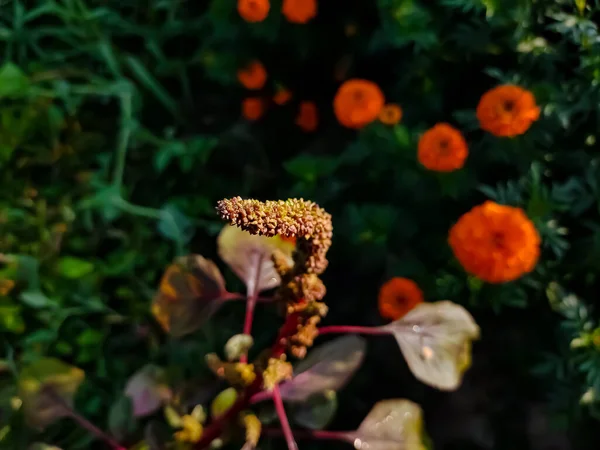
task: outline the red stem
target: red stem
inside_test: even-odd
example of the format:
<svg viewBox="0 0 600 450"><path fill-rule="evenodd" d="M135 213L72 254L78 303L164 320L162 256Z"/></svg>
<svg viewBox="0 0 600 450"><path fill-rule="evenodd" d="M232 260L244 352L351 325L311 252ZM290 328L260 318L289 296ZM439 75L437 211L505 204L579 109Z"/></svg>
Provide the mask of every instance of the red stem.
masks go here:
<svg viewBox="0 0 600 450"><path fill-rule="evenodd" d="M251 335L253 321L255 308L259 292L259 287L261 271L261 267L263 259L262 255L258 257L258 262L256 266L256 273L254 281L253 289L248 298L246 305L246 311L243 329L243 334ZM248 359L248 354L243 354L240 358L240 362L246 363Z"/></svg>
<svg viewBox="0 0 600 450"><path fill-rule="evenodd" d="M219 300L224 301L230 301L247 300L247 296L240 293L227 293L225 294L219 298ZM274 297L267 297L257 296L256 298L256 302L259 303L269 303L274 301Z"/></svg>
<svg viewBox="0 0 600 450"><path fill-rule="evenodd" d="M275 407L288 448L288 450L298 450L298 447L291 429L284 406L280 393L278 385L273 388L273 399Z"/></svg>
<svg viewBox="0 0 600 450"><path fill-rule="evenodd" d="M250 404L255 404L263 401L272 399L273 395L272 392L264 390L253 395L250 399Z"/></svg>
<svg viewBox="0 0 600 450"><path fill-rule="evenodd" d="M347 441L348 439L348 433L341 431L312 430L311 430L293 430L294 436L300 439L330 440ZM263 428L262 432L263 436L280 437L284 436L282 430L274 428Z"/></svg>
<svg viewBox="0 0 600 450"><path fill-rule="evenodd" d="M252 396L260 392L262 388L262 377L259 373L256 379L239 397L232 407L225 413L213 421L209 426L205 428L201 440L193 447L197 450L205 449L210 445L212 441L221 435L226 424L250 404ZM285 352L286 338L295 332L298 318L298 313L287 316L286 321L280 329L278 336L271 350L272 357L278 357Z"/></svg>
<svg viewBox="0 0 600 450"><path fill-rule="evenodd" d="M99 439L104 441L108 445L115 450L128 450L119 444L119 443L106 433L79 414L67 405L63 403L63 406L68 416L72 418L76 422L83 428L91 434L95 436Z"/></svg>
<svg viewBox="0 0 600 450"><path fill-rule="evenodd" d="M343 325L336 325L332 326L327 326L318 328L319 335L328 334L355 333L359 334L376 335L382 335L389 334L389 331L376 327L351 326Z"/></svg>

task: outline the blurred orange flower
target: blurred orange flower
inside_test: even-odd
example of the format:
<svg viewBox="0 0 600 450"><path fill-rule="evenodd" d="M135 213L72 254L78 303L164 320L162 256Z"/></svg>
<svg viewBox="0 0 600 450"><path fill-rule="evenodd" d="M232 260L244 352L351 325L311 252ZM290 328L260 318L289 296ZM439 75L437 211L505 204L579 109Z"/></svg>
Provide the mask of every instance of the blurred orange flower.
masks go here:
<svg viewBox="0 0 600 450"><path fill-rule="evenodd" d="M334 112L339 122L344 126L349 128L358 129L363 127L376 119L384 106L385 100L382 92L378 85L371 81L360 79L352 79L343 83L338 90L333 102Z"/></svg>
<svg viewBox="0 0 600 450"><path fill-rule="evenodd" d="M498 137L512 137L523 134L530 128L531 124L539 118L540 114L540 109L536 104L533 94L529 91L515 85L508 84L499 86L488 91L482 96L478 105L476 113L482 129L489 132Z"/></svg>
<svg viewBox="0 0 600 450"><path fill-rule="evenodd" d="M439 123L425 132L421 137L418 144L418 160L427 169L440 172L450 172L462 168L468 155L468 149L467 144L461 132L447 123Z"/></svg>
<svg viewBox="0 0 600 450"><path fill-rule="evenodd" d="M522 209L498 204L491 201L487 201L481 205L475 207L461 217L449 232L449 243L457 259L466 271L489 283L502 283L514 280L533 270L538 260L540 252L540 237L534 225L526 215Z"/></svg>
<svg viewBox="0 0 600 450"><path fill-rule="evenodd" d="M315 17L317 13L317 0L283 0L282 13L289 22L303 24Z"/></svg>
<svg viewBox="0 0 600 450"><path fill-rule="evenodd" d="M251 97L243 100L242 105L242 114L247 120L252 121L256 121L262 117L265 111L265 107L264 100L259 97Z"/></svg>
<svg viewBox="0 0 600 450"><path fill-rule="evenodd" d="M295 123L303 130L307 132L311 132L315 131L318 125L318 113L316 105L312 102L308 101L304 101L300 103L298 112Z"/></svg>
<svg viewBox="0 0 600 450"><path fill-rule="evenodd" d="M287 103L291 100L292 96L292 92L285 88L279 88L275 94L273 98L274 103L280 106L281 106Z"/></svg>
<svg viewBox="0 0 600 450"><path fill-rule="evenodd" d="M397 124L402 120L403 112L400 106L396 104L388 104L384 106L379 115L379 121L386 125L395 125Z"/></svg>
<svg viewBox="0 0 600 450"><path fill-rule="evenodd" d="M261 22L267 18L270 8L270 4L269 0L238 0L237 7L238 11L240 15L245 21L254 23L255 22Z"/></svg>
<svg viewBox="0 0 600 450"><path fill-rule="evenodd" d="M402 317L419 304L423 302L423 294L421 290L415 282L409 279L400 277L394 277L382 285L379 292L378 301L379 311L382 317L392 320L396 320Z"/></svg>
<svg viewBox="0 0 600 450"><path fill-rule="evenodd" d="M258 61L254 61L250 63L250 64L243 68L238 70L237 77L240 83L246 88L252 90L258 90L263 88L266 82L267 78L267 73L265 67Z"/></svg>

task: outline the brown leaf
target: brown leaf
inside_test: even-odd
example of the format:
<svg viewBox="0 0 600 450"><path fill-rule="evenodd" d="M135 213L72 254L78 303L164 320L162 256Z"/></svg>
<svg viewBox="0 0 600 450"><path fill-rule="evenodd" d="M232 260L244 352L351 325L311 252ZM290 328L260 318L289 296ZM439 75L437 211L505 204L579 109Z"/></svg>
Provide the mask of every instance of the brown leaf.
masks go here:
<svg viewBox="0 0 600 450"><path fill-rule="evenodd" d="M217 266L211 261L199 255L190 255L178 259L167 269L161 280L158 292L155 296L151 307L151 311L163 329L174 337L180 337L195 331L218 310L227 294L224 280Z"/></svg>
<svg viewBox="0 0 600 450"><path fill-rule="evenodd" d="M58 419L69 415L75 393L85 377L84 371L54 358L42 358L27 366L21 370L18 381L19 395L23 403L23 410L28 423L32 428L43 429Z"/></svg>

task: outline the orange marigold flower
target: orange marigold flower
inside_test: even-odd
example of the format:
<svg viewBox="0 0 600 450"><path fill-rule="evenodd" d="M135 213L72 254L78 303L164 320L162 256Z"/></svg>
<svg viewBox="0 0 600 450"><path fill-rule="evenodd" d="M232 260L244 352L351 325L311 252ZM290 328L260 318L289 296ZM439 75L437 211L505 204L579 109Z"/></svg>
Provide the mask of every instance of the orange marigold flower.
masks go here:
<svg viewBox="0 0 600 450"><path fill-rule="evenodd" d="M384 106L379 115L379 121L386 125L395 125L397 124L402 120L403 112L400 106L396 104L389 104Z"/></svg>
<svg viewBox="0 0 600 450"><path fill-rule="evenodd" d="M237 7L238 11L240 15L245 21L250 22L261 22L265 20L268 15L270 8L270 4L269 0L238 0Z"/></svg>
<svg viewBox="0 0 600 450"><path fill-rule="evenodd" d="M239 81L242 85L248 89L253 90L263 89L267 79L267 73L265 67L258 61L254 61L242 69L238 70L237 77Z"/></svg>
<svg viewBox="0 0 600 450"><path fill-rule="evenodd" d="M282 13L289 22L303 24L315 17L317 13L317 0L283 0Z"/></svg>
<svg viewBox="0 0 600 450"><path fill-rule="evenodd" d="M279 88L273 97L273 99L274 103L280 106L284 105L290 101L292 97L292 92L285 88Z"/></svg>
<svg viewBox="0 0 600 450"><path fill-rule="evenodd" d="M467 144L461 132L447 123L439 123L425 132L421 137L418 144L418 159L421 164L429 170L441 172L450 172L462 168L468 155L468 149Z"/></svg>
<svg viewBox="0 0 600 450"><path fill-rule="evenodd" d="M449 232L449 243L457 259L466 271L489 283L502 283L514 280L533 270L539 257L541 239L534 225L520 208L500 205L491 201L487 201L481 205L475 207L461 217Z"/></svg>
<svg viewBox="0 0 600 450"><path fill-rule="evenodd" d="M339 122L344 126L349 128L358 129L363 127L376 119L384 106L385 100L384 96L378 85L371 81L360 79L352 79L343 83L338 90L333 102L334 112Z"/></svg>
<svg viewBox="0 0 600 450"><path fill-rule="evenodd" d="M536 104L535 98L531 92L515 85L501 85L488 91L482 96L478 105L476 113L482 129L487 131L498 137L512 137L523 134L530 128L531 124L539 118L540 114L540 109Z"/></svg>
<svg viewBox="0 0 600 450"><path fill-rule="evenodd" d="M392 320L396 320L408 313L412 309L417 305L423 301L423 294L421 290L415 282L409 279L400 277L394 277L382 285L379 292L378 301L379 311L382 317Z"/></svg>
<svg viewBox="0 0 600 450"><path fill-rule="evenodd" d="M265 107L263 99L259 97L251 97L243 100L242 105L242 114L246 119L251 121L255 121L261 118L265 111Z"/></svg>
<svg viewBox="0 0 600 450"><path fill-rule="evenodd" d="M316 130L318 123L318 114L316 105L312 102L308 101L304 101L300 103L298 112L295 123L303 130L307 132L312 132Z"/></svg>

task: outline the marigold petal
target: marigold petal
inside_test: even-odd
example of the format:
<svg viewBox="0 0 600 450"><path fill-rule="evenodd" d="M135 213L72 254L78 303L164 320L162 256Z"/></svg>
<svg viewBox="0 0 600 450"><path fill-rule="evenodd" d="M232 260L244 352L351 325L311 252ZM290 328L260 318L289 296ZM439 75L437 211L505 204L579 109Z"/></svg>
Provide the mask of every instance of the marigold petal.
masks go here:
<svg viewBox="0 0 600 450"><path fill-rule="evenodd" d="M396 320L403 316L411 310L418 304L423 302L423 293L416 283L410 279L399 277L394 277L381 286L378 298L378 304L380 313L382 317L392 320Z"/></svg>
<svg viewBox="0 0 600 450"><path fill-rule="evenodd" d="M316 16L317 12L317 0L283 0L282 13L288 21L293 23L304 24L306 23Z"/></svg>
<svg viewBox="0 0 600 450"><path fill-rule="evenodd" d="M538 120L540 115L540 109L536 104L535 99L532 93L516 85L506 84L494 88L486 92L481 98L477 108L476 114L482 129L498 137L512 137L523 134L529 129L533 122Z"/></svg>
<svg viewBox="0 0 600 450"><path fill-rule="evenodd" d="M466 271L489 283L502 283L515 280L534 269L540 254L541 239L534 225L526 215L522 209L498 204L487 201L463 215L451 229L449 233L449 243L455 256Z"/></svg>
<svg viewBox="0 0 600 450"><path fill-rule="evenodd" d="M238 0L237 6L238 12L242 18L246 21L251 23L264 21L267 17L269 13L270 8L270 4L269 0Z"/></svg>
<svg viewBox="0 0 600 450"><path fill-rule="evenodd" d="M444 123L439 123L425 132L420 138L418 146L418 159L421 164L429 170L441 172L450 172L462 168L468 155L468 149L467 144L461 132L448 124Z"/></svg>
<svg viewBox="0 0 600 450"><path fill-rule="evenodd" d="M338 90L333 102L334 112L340 124L346 127L354 129L359 129L372 122L377 119L385 103L384 95L378 85L371 81L360 79L352 79L343 83Z"/></svg>

